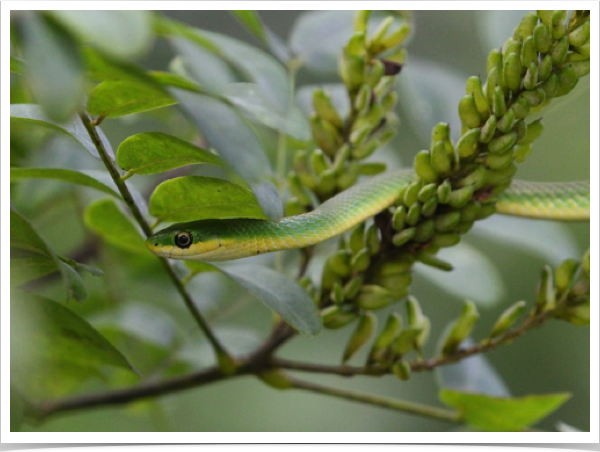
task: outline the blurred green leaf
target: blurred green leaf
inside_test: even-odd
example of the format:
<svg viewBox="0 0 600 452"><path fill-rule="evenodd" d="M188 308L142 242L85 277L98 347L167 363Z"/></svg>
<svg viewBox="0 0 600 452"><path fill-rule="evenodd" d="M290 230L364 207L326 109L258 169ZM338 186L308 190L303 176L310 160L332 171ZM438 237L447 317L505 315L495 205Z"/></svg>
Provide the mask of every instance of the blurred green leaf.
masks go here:
<svg viewBox="0 0 600 452"><path fill-rule="evenodd" d="M11 248L10 273L11 287L16 287L26 282L34 280L58 270L56 262L54 259L48 256L26 251L16 251Z"/></svg>
<svg viewBox="0 0 600 452"><path fill-rule="evenodd" d="M118 248L145 256L150 256L145 246L142 237L134 225L118 207L112 199L108 198L104 198L91 203L86 209L84 213L84 221L87 226L101 237L108 243Z"/></svg>
<svg viewBox="0 0 600 452"><path fill-rule="evenodd" d="M10 72L15 74L22 75L24 74L24 63L23 61L12 56L10 58Z"/></svg>
<svg viewBox="0 0 600 452"><path fill-rule="evenodd" d="M58 256L61 261L66 264L74 268L75 269L79 269L84 270L88 272L94 276L103 276L105 272L93 266L77 262L73 259L67 258L60 256Z"/></svg>
<svg viewBox="0 0 600 452"><path fill-rule="evenodd" d="M144 175L163 172L186 165L206 163L221 166L225 166L223 162L217 155L170 135L158 132L150 132L134 135L129 137L121 143L117 151L117 163L123 170Z"/></svg>
<svg viewBox="0 0 600 452"><path fill-rule="evenodd" d="M150 199L150 213L162 221L190 221L206 219L249 218L266 219L252 192L236 184L220 179L196 176L186 176L168 180L160 184L153 193Z"/></svg>
<svg viewBox="0 0 600 452"><path fill-rule="evenodd" d="M142 56L151 46L153 37L152 28L152 12L140 10L59 10L50 13L55 18L83 42L91 45L107 55L117 58L124 59L134 58Z"/></svg>
<svg viewBox="0 0 600 452"><path fill-rule="evenodd" d="M25 406L25 402L20 392L15 389L11 383L10 390L10 431L15 432L19 431L23 422L24 416Z"/></svg>
<svg viewBox="0 0 600 452"><path fill-rule="evenodd" d="M264 25L261 20L256 11L250 10L235 10L230 12L242 23L255 35L262 41L265 42L266 36L264 28Z"/></svg>
<svg viewBox="0 0 600 452"><path fill-rule="evenodd" d="M458 410L468 423L483 430L490 431L520 431L542 419L566 402L571 396L567 393L562 393L542 395L532 395L516 398L501 398L478 394L465 393L451 390L440 390L440 400Z"/></svg>
<svg viewBox="0 0 600 452"><path fill-rule="evenodd" d="M214 266L206 262L189 260L185 260L184 263L187 268L190 269L190 276L195 276L196 274L208 272L218 272L218 269Z"/></svg>
<svg viewBox="0 0 600 452"><path fill-rule="evenodd" d="M461 243L456 246L440 250L438 257L452 264L454 268L451 272L442 272L432 267L424 265L418 265L414 268L416 273L427 278L429 282L439 287L449 294L461 299L471 299L479 306L491 306L501 301L505 295L506 289L503 279L492 259L474 247L465 243Z"/></svg>
<svg viewBox="0 0 600 452"><path fill-rule="evenodd" d="M237 19L241 22L266 45L269 49L280 61L285 63L290 60L292 56L290 51L282 40L263 23L256 11L246 10L236 10L232 12Z"/></svg>
<svg viewBox="0 0 600 452"><path fill-rule="evenodd" d="M28 178L38 178L53 179L89 187L111 195L119 199L122 197L111 188L98 180L86 174L74 170L54 168L10 168L10 174L11 182Z"/></svg>
<svg viewBox="0 0 600 452"><path fill-rule="evenodd" d="M322 327L322 321L314 302L304 289L292 279L281 273L259 265L233 266L219 266L220 270L255 296L271 309L281 315L284 320L304 335L313 336L319 333Z"/></svg>
<svg viewBox="0 0 600 452"><path fill-rule="evenodd" d="M172 88L172 93L180 102L185 111L189 114L201 130L210 145L217 150L219 154L230 167L250 184L264 213L271 219L275 221L279 220L283 213L283 207L280 200L275 199L276 191L272 185L270 190L263 189L271 183L266 179L272 172L269 162L257 137L245 122L233 108L217 100L204 96Z"/></svg>
<svg viewBox="0 0 600 452"><path fill-rule="evenodd" d="M225 86L222 95L240 109L243 114L252 120L285 133L297 139L305 141L310 140L311 136L310 128L307 119L302 114L297 107L293 106L289 108L286 114L282 114L274 110L255 83L236 83Z"/></svg>
<svg viewBox="0 0 600 452"><path fill-rule="evenodd" d="M89 46L83 46L80 50L87 73L90 78L97 81L112 80L126 80L135 82L139 82L160 87L153 79L150 75L138 66L125 61L112 58L104 54Z"/></svg>
<svg viewBox="0 0 600 452"><path fill-rule="evenodd" d="M154 80L162 85L171 86L188 90L196 92L201 93L203 92L199 85L183 76L178 74L168 72L154 71L150 71L149 74L152 78Z"/></svg>
<svg viewBox="0 0 600 452"><path fill-rule="evenodd" d="M11 380L19 390L33 397L48 399L71 391L90 377L101 376L101 366L107 365L130 369L130 365L121 353L116 349L86 321L67 308L51 300L36 295L19 292L11 294Z"/></svg>
<svg viewBox="0 0 600 452"><path fill-rule="evenodd" d="M28 12L21 24L23 28L23 56L27 64L27 75L34 99L42 105L46 114L55 121L64 122L70 119L83 102L84 88L84 81L83 66L75 44L64 30L38 13Z"/></svg>
<svg viewBox="0 0 600 452"><path fill-rule="evenodd" d="M141 112L175 104L177 102L163 90L142 83L131 81L109 80L101 83L95 87L89 95L87 104L87 108L90 113L94 115L99 115L103 117L113 118Z"/></svg>
<svg viewBox="0 0 600 452"><path fill-rule="evenodd" d="M31 104L11 104L10 112L11 120L25 121L53 129L71 136L75 139L93 156L100 159L99 155L94 144L80 119L76 118L66 123L59 123L47 117L43 112L39 105ZM114 153L110 143L100 128L96 126L96 130L100 137L110 157L114 158Z"/></svg>

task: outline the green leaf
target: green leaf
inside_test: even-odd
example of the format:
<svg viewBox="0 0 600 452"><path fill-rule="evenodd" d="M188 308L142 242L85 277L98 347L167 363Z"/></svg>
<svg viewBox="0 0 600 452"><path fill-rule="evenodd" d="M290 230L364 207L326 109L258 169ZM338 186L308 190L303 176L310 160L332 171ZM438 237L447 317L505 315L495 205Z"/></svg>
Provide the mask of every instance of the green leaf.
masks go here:
<svg viewBox="0 0 600 452"><path fill-rule="evenodd" d="M16 280L11 280L11 284L16 285L41 276L55 270L59 270L65 283L67 300L83 301L89 295L81 278L72 268L60 261L58 257L38 234L29 222L19 214L11 209L10 224L10 241L11 255L15 259L13 264L15 269L20 268L24 271L24 275L15 275ZM55 269L51 269L53 261Z"/></svg>
<svg viewBox="0 0 600 452"><path fill-rule="evenodd" d="M23 75L25 71L24 65L23 61L12 56L10 58L10 72L13 73L20 75Z"/></svg>
<svg viewBox="0 0 600 452"><path fill-rule="evenodd" d="M236 184L220 179L196 176L186 176L168 180L160 184L151 195L149 206L151 214L162 221L190 221L206 219L245 218L266 219L252 192Z"/></svg>
<svg viewBox="0 0 600 452"><path fill-rule="evenodd" d="M281 315L283 319L300 332L308 336L313 336L319 333L322 327L322 321L314 302L304 289L292 279L281 273L268 268L256 265L244 266L234 265L236 266L219 266L220 270L255 296L271 309Z"/></svg>
<svg viewBox="0 0 600 452"><path fill-rule="evenodd" d="M491 306L502 301L506 292L506 287L501 275L492 259L474 247L465 243L461 243L453 247L441 249L437 256L441 259L451 263L455 268L450 272L442 272L427 265L418 265L414 268L416 273L426 278L429 282L443 289L446 293L451 294L460 299L471 299L479 306Z"/></svg>
<svg viewBox="0 0 600 452"><path fill-rule="evenodd" d="M150 71L149 74L152 78L154 80L162 85L173 86L173 87L182 88L187 90L196 92L201 93L203 92L200 86L196 83L192 81L181 75L176 74L167 72L155 71Z"/></svg>
<svg viewBox="0 0 600 452"><path fill-rule="evenodd" d="M214 272L218 272L218 269L213 265L205 262L199 261L189 260L185 260L184 263L187 268L190 269L190 273L189 277L192 277L199 273Z"/></svg>
<svg viewBox="0 0 600 452"><path fill-rule="evenodd" d="M141 56L150 49L152 42L152 15L151 11L135 10L63 10L59 11L52 11L52 15L83 42L91 45L109 56L121 59L135 58Z"/></svg>
<svg viewBox="0 0 600 452"><path fill-rule="evenodd" d="M83 66L75 44L64 30L37 13L28 12L22 23L23 27L23 56L27 64L27 75L34 99L42 105L47 115L54 120L62 122L69 120L82 105L84 92L84 81Z"/></svg>
<svg viewBox="0 0 600 452"><path fill-rule="evenodd" d="M11 104L10 115L12 120L26 121L50 128L65 134L69 135L75 139L93 156L100 159L99 155L94 144L80 119L76 118L66 123L57 122L49 118L43 112L39 105L31 104ZM100 128L101 127L95 127L110 157L114 159L114 154L110 143Z"/></svg>
<svg viewBox="0 0 600 452"><path fill-rule="evenodd" d="M80 50L88 76L93 80L100 81L117 79L143 83L156 86L157 89L161 86L147 73L138 66L127 62L108 57L106 54L102 54L92 47L84 46Z"/></svg>
<svg viewBox="0 0 600 452"><path fill-rule="evenodd" d="M216 149L227 165L248 182L253 190L257 199L265 214L271 219L275 221L279 220L283 213L283 207L281 201L275 199L276 190L259 190L269 184L267 178L272 172L269 162L258 139L245 122L233 108L217 100L204 96L172 88L171 93L180 101L182 106L200 128L203 134L212 147Z"/></svg>
<svg viewBox="0 0 600 452"><path fill-rule="evenodd" d="M87 322L62 305L51 300L34 295L20 292L11 294L11 380L17 389L35 398L49 398L71 392L88 378L101 376L101 366L107 365L130 369L130 365L120 352L116 349Z"/></svg>
<svg viewBox="0 0 600 452"><path fill-rule="evenodd" d="M84 221L87 226L100 236L108 243L118 248L145 256L149 256L142 237L134 225L118 207L112 199L108 198L103 198L92 203L87 207L84 213Z"/></svg>
<svg viewBox="0 0 600 452"><path fill-rule="evenodd" d="M263 23L259 16L255 11L247 10L237 10L232 12L240 22L241 22L264 43L275 56L282 62L288 62L292 57L291 52L280 38L267 27Z"/></svg>
<svg viewBox="0 0 600 452"><path fill-rule="evenodd" d="M21 250L17 250L11 249L10 272L11 287L17 287L24 283L34 280L58 270L56 261L51 257L44 255Z"/></svg>
<svg viewBox="0 0 600 452"><path fill-rule="evenodd" d="M98 268L85 264L77 262L73 259L67 258L61 256L57 256L61 261L75 269L81 269L87 271L94 276L103 276L104 272Z"/></svg>
<svg viewBox="0 0 600 452"><path fill-rule="evenodd" d="M503 398L471 393L465 393L448 389L440 391L440 400L458 410L468 423L483 430L490 431L520 431L542 419L558 408L570 398L570 393L561 393L541 395L532 395L516 398Z"/></svg>
<svg viewBox="0 0 600 452"><path fill-rule="evenodd" d="M262 41L264 42L266 37L264 26L261 20L256 11L250 10L235 10L231 11L239 21L243 23L246 27Z"/></svg>
<svg viewBox="0 0 600 452"><path fill-rule="evenodd" d="M88 175L75 170L52 168L10 168L10 176L11 182L17 181L21 179L32 178L39 178L59 180L93 188L120 199L122 198L118 193L108 186L96 179Z"/></svg>
<svg viewBox="0 0 600 452"><path fill-rule="evenodd" d="M282 114L274 110L255 83L233 83L224 88L223 96L241 110L245 116L254 121L285 133L299 140L308 141L311 137L310 127L306 118L297 107L293 106L289 108L286 114Z"/></svg>
<svg viewBox="0 0 600 452"><path fill-rule="evenodd" d="M173 136L157 132L149 132L135 135L129 137L121 143L117 151L117 163L123 170L142 175L159 173L186 165L207 163L220 166L225 166L223 162L219 157L212 153Z"/></svg>
<svg viewBox="0 0 600 452"><path fill-rule="evenodd" d="M87 109L91 114L106 117L113 118L155 109L174 104L177 102L164 91L155 87L141 83L132 81L108 80L103 82L96 86L89 96L87 104Z"/></svg>

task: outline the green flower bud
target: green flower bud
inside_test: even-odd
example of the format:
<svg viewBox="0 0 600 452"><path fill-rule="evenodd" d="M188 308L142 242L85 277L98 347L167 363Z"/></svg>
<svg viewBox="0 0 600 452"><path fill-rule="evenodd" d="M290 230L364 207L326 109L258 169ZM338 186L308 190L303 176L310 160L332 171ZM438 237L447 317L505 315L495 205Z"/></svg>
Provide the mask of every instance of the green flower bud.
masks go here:
<svg viewBox="0 0 600 452"><path fill-rule="evenodd" d="M465 234L470 231L470 230L473 226L474 222L470 221L472 222L460 222L455 228L456 232L459 234Z"/></svg>
<svg viewBox="0 0 600 452"><path fill-rule="evenodd" d="M590 72L590 62L589 58L584 60L573 61L569 63L573 68L578 78L584 77L584 76L589 74Z"/></svg>
<svg viewBox="0 0 600 452"><path fill-rule="evenodd" d="M510 54L514 54L520 57L520 52L522 43L521 40L517 40L510 38L503 44L503 63L506 64L506 59Z"/></svg>
<svg viewBox="0 0 600 452"><path fill-rule="evenodd" d="M537 304L536 309L538 313L555 307L556 302L552 271L549 266L545 266L543 270L537 292L536 299Z"/></svg>
<svg viewBox="0 0 600 452"><path fill-rule="evenodd" d="M353 185L357 180L360 174L360 168L358 162L352 162L345 170L337 179L337 186L340 191L342 191Z"/></svg>
<svg viewBox="0 0 600 452"><path fill-rule="evenodd" d="M419 326L424 318L422 310L420 304L417 299L413 296L408 296L406 303L407 314L408 326Z"/></svg>
<svg viewBox="0 0 600 452"><path fill-rule="evenodd" d="M333 168L326 170L321 174L319 184L316 190L322 195L328 195L332 194L335 189L337 183L335 171Z"/></svg>
<svg viewBox="0 0 600 452"><path fill-rule="evenodd" d="M417 255L417 259L422 263L429 266L445 271L453 271L453 266L449 263L445 261L440 259L434 255L426 252L422 252Z"/></svg>
<svg viewBox="0 0 600 452"><path fill-rule="evenodd" d="M525 91L520 94L520 96L527 100L532 107L536 107L540 105L545 101L546 97L546 93L542 88L538 87L530 91Z"/></svg>
<svg viewBox="0 0 600 452"><path fill-rule="evenodd" d="M574 47L573 50L578 54L584 57L590 58L590 44L589 42L584 45L580 47Z"/></svg>
<svg viewBox="0 0 600 452"><path fill-rule="evenodd" d="M489 142L493 137L496 130L497 124L497 119L495 115L491 115L488 119L483 127L482 126L481 132L479 137L479 141L484 144Z"/></svg>
<svg viewBox="0 0 600 452"><path fill-rule="evenodd" d="M543 131L544 127L540 119L534 121L527 125L527 129L526 133L524 137L519 144L523 145L532 143L539 138Z"/></svg>
<svg viewBox="0 0 600 452"><path fill-rule="evenodd" d="M551 52L552 61L555 66L559 65L565 61L569 47L568 38L565 36L557 42Z"/></svg>
<svg viewBox="0 0 600 452"><path fill-rule="evenodd" d="M354 17L354 28L356 32L361 32L366 33L368 23L368 19L371 13L371 10L361 10L357 11Z"/></svg>
<svg viewBox="0 0 600 452"><path fill-rule="evenodd" d="M443 174L447 173L451 170L451 166L452 166L450 157L446 151L445 141L438 141L434 146L431 151L430 160L431 166L436 173Z"/></svg>
<svg viewBox="0 0 600 452"><path fill-rule="evenodd" d="M371 44L370 48L372 53L377 53L381 51L387 49L383 43L384 38L393 22L393 17L389 16L383 20L373 34L371 40Z"/></svg>
<svg viewBox="0 0 600 452"><path fill-rule="evenodd" d="M527 99L521 96L520 96L515 103L511 106L511 110L515 111L515 117L518 119L522 119L526 118L529 114L531 105Z"/></svg>
<svg viewBox="0 0 600 452"><path fill-rule="evenodd" d="M415 236L414 236L413 240L419 243L425 243L432 238L435 231L435 224L433 220L429 219L420 223L416 228Z"/></svg>
<svg viewBox="0 0 600 452"><path fill-rule="evenodd" d="M376 327L376 318L372 313L368 312L360 316L357 327L350 338L349 342L347 344L343 354L342 363L346 362L370 339Z"/></svg>
<svg viewBox="0 0 600 452"><path fill-rule="evenodd" d="M368 175L370 176L379 174L385 172L387 166L385 163L373 162L365 163L360 165L360 174L364 175Z"/></svg>
<svg viewBox="0 0 600 452"><path fill-rule="evenodd" d="M302 205L306 206L311 204L311 201L302 184L298 175L290 172L288 176L289 187L292 194Z"/></svg>
<svg viewBox="0 0 600 452"><path fill-rule="evenodd" d="M316 187L317 183L315 176L312 171L309 165L308 160L308 153L304 150L299 150L294 154L293 161L293 166L299 178L301 185L302 185L312 190Z"/></svg>
<svg viewBox="0 0 600 452"><path fill-rule="evenodd" d="M315 111L322 119L326 120L335 126L341 128L343 124L341 119L338 113L333 105L330 97L325 91L321 89L316 89L313 94L313 106Z"/></svg>
<svg viewBox="0 0 600 452"><path fill-rule="evenodd" d="M496 322L491 331L489 335L490 338L494 338L500 335L512 327L525 310L526 305L525 301L519 301L511 306L502 313Z"/></svg>
<svg viewBox="0 0 600 452"><path fill-rule="evenodd" d="M583 298L582 302L564 307L560 312L556 313L556 317L578 326L590 326L590 300L588 295L587 297Z"/></svg>
<svg viewBox="0 0 600 452"><path fill-rule="evenodd" d="M461 217L461 213L456 211L447 213L436 216L435 220L435 224L436 230L442 232L449 231L453 230L456 225L460 222Z"/></svg>
<svg viewBox="0 0 600 452"><path fill-rule="evenodd" d="M351 147L347 144L343 144L336 153L333 162L332 167L338 176L339 175L344 172L344 165L349 161L352 151Z"/></svg>
<svg viewBox="0 0 600 452"><path fill-rule="evenodd" d="M433 196L437 193L437 185L435 184L428 184L421 188L419 192L418 193L418 198L417 196L418 201L422 202L423 203L427 201Z"/></svg>
<svg viewBox="0 0 600 452"><path fill-rule="evenodd" d="M558 87L555 96L558 97L568 94L576 85L578 81L578 77L572 64L569 64L569 66L563 68L559 71L558 76Z"/></svg>
<svg viewBox="0 0 600 452"><path fill-rule="evenodd" d="M413 264L415 259L412 254L408 253L403 253L394 258L385 262L377 268L376 274L376 278L384 276L397 276L401 274L409 272Z"/></svg>
<svg viewBox="0 0 600 452"><path fill-rule="evenodd" d="M553 10L537 10L537 14L541 22L550 28L552 24L552 16L554 12Z"/></svg>
<svg viewBox="0 0 600 452"><path fill-rule="evenodd" d="M522 66L528 68L532 63L537 66L538 57L536 47L535 41L533 36L530 36L524 40L523 45L521 52L521 62Z"/></svg>
<svg viewBox="0 0 600 452"><path fill-rule="evenodd" d="M502 54L501 50L497 49L492 49L488 55L487 62L487 67L486 71L489 73L493 68L498 67L502 67Z"/></svg>
<svg viewBox="0 0 600 452"><path fill-rule="evenodd" d="M479 213L477 219L480 220L487 218L496 212L495 204L483 204ZM468 232L466 231L462 232L461 230L461 233ZM459 226L460 228L460 223Z"/></svg>
<svg viewBox="0 0 600 452"><path fill-rule="evenodd" d="M517 143L518 143L523 140L526 134L527 128L527 126L524 120L518 120L513 127L513 129L517 134Z"/></svg>
<svg viewBox="0 0 600 452"><path fill-rule="evenodd" d="M456 146L459 156L465 158L469 157L477 153L478 149L478 143L481 132L481 129L475 128L477 129L472 129L465 133L459 140Z"/></svg>
<svg viewBox="0 0 600 452"><path fill-rule="evenodd" d="M264 383L273 388L278 389L288 389L293 386L291 382L287 376L284 372L278 369L272 369L270 370L264 371L258 374L258 376Z"/></svg>
<svg viewBox="0 0 600 452"><path fill-rule="evenodd" d="M321 313L322 318L324 327L330 329L335 329L340 328L355 320L359 315L355 312L343 312L340 307L336 305L332 305L322 310Z"/></svg>
<svg viewBox="0 0 600 452"><path fill-rule="evenodd" d="M416 349L416 341L422 330L421 327L412 326L408 328L403 330L398 337L394 342L393 347L395 352L397 356L401 357L406 354Z"/></svg>
<svg viewBox="0 0 600 452"><path fill-rule="evenodd" d="M370 70L366 80L366 82L372 89L379 83L385 72L385 67L384 63L380 60L374 60L371 64Z"/></svg>
<svg viewBox="0 0 600 452"><path fill-rule="evenodd" d="M352 230L349 241L349 246L352 254L355 255L361 250L363 249L364 245L364 237L365 223L361 223Z"/></svg>
<svg viewBox="0 0 600 452"><path fill-rule="evenodd" d="M293 216L302 214L307 212L305 205L302 204L298 199L299 198L291 198L286 204L286 210L285 208L286 216Z"/></svg>
<svg viewBox="0 0 600 452"><path fill-rule="evenodd" d="M342 284L338 281L336 281L330 294L330 298L333 303L337 305L341 305L344 301L344 297Z"/></svg>
<svg viewBox="0 0 600 452"><path fill-rule="evenodd" d="M551 99L556 96L557 90L558 92L559 80L557 73L552 73L544 83L542 83L541 88L545 91L547 100Z"/></svg>
<svg viewBox="0 0 600 452"><path fill-rule="evenodd" d="M355 109L359 112L363 113L363 112L367 111L370 106L372 99L372 88L365 82L360 88L354 102Z"/></svg>
<svg viewBox="0 0 600 452"><path fill-rule="evenodd" d="M543 59L538 66L538 82L542 82L546 81L551 74L553 65L552 63L552 59L550 55L546 55Z"/></svg>
<svg viewBox="0 0 600 452"><path fill-rule="evenodd" d="M416 228L411 227L402 230L394 235L392 239L393 244L397 247L401 246L413 238L416 232Z"/></svg>
<svg viewBox="0 0 600 452"><path fill-rule="evenodd" d="M388 349L390 346L399 335L402 329L402 318L396 313L391 313L388 317L384 327L376 339L369 354L368 363L371 364L377 362L381 363L385 361Z"/></svg>
<svg viewBox="0 0 600 452"><path fill-rule="evenodd" d="M427 184L436 182L439 176L437 172L433 168L431 164L430 154L429 151L421 151L415 156L414 165L415 171L420 178Z"/></svg>
<svg viewBox="0 0 600 452"><path fill-rule="evenodd" d="M363 32L355 32L348 42L344 49L346 54L352 56L364 57L366 54L366 34Z"/></svg>
<svg viewBox="0 0 600 452"><path fill-rule="evenodd" d="M572 259L568 259L563 261L556 270L555 277L555 281L556 287L559 291L564 292L571 284L574 278L579 267L579 261Z"/></svg>
<svg viewBox="0 0 600 452"><path fill-rule="evenodd" d="M452 188L450 181L446 179L438 186L437 199L438 197L438 202L442 204L447 204L449 199Z"/></svg>
<svg viewBox="0 0 600 452"><path fill-rule="evenodd" d="M513 147L513 153L514 161L517 163L523 163L527 158L532 151L532 145L530 144L520 144Z"/></svg>
<svg viewBox="0 0 600 452"><path fill-rule="evenodd" d="M467 301L464 305L460 317L453 322L447 329L442 342L443 346L441 351L444 356L450 355L458 349L462 341L469 336L475 324L479 318L479 314L475 305L472 301Z"/></svg>
<svg viewBox="0 0 600 452"><path fill-rule="evenodd" d="M504 134L508 133L511 129L516 119L514 110L509 109L504 115L497 123L497 129Z"/></svg>
<svg viewBox="0 0 600 452"><path fill-rule="evenodd" d="M515 53L510 53L512 54L507 55L504 61L503 72L503 77L507 87L509 89L512 91L518 91L520 86L521 80L521 72L522 68L520 60L519 55ZM499 114L496 112L497 116Z"/></svg>
<svg viewBox="0 0 600 452"><path fill-rule="evenodd" d="M432 130L431 142L430 149L433 149L438 142L442 142L446 141L450 139L450 126L446 123L438 123Z"/></svg>
<svg viewBox="0 0 600 452"><path fill-rule="evenodd" d="M393 301L393 297L390 291L377 285L363 285L360 290L356 300L357 306L363 309L370 310L383 308L388 305Z"/></svg>
<svg viewBox="0 0 600 452"><path fill-rule="evenodd" d="M434 196L424 203L421 211L421 215L427 217L429 217L433 215L436 211L438 203L437 197ZM436 186L436 190L437 192L437 188Z"/></svg>
<svg viewBox="0 0 600 452"><path fill-rule="evenodd" d="M396 300L406 295L408 292L412 279L410 272L405 272L405 273L390 275L378 275L374 280L375 283L389 291Z"/></svg>
<svg viewBox="0 0 600 452"><path fill-rule="evenodd" d="M513 160L513 152L510 150L502 154L490 154L486 156L485 161L486 166L492 170L499 170L504 168L508 166Z"/></svg>
<svg viewBox="0 0 600 452"><path fill-rule="evenodd" d="M379 234L379 230L376 225L373 224L368 228L366 233L365 242L370 251L371 255L374 255L378 253L381 247L381 239Z"/></svg>
<svg viewBox="0 0 600 452"><path fill-rule="evenodd" d="M391 33L381 41L381 43L385 49L389 49L397 46L403 43L410 33L411 29L410 25L406 22L405 22L395 31Z"/></svg>
<svg viewBox="0 0 600 452"><path fill-rule="evenodd" d="M570 32L568 36L569 44L575 47L581 47L589 41L590 37L590 21L584 22L581 26L574 30Z"/></svg>
<svg viewBox="0 0 600 452"><path fill-rule="evenodd" d="M545 54L549 51L551 43L551 39L549 35L548 28L546 25L540 23L534 28L533 35L537 51L541 53L541 54Z"/></svg>
<svg viewBox="0 0 600 452"><path fill-rule="evenodd" d="M329 123L324 121L315 114L311 114L309 118L313 139L322 150L330 156L334 156L338 147L338 141L341 137L336 129Z"/></svg>
<svg viewBox="0 0 600 452"><path fill-rule="evenodd" d="M384 76L374 88L374 92L377 99L382 99L392 91L396 82L396 78L389 76Z"/></svg>
<svg viewBox="0 0 600 452"><path fill-rule="evenodd" d="M487 173L487 169L482 165L478 165L473 171L463 178L456 182L457 187L463 187L468 185L472 185L474 190L478 190L479 188L483 187L486 182Z"/></svg>
<svg viewBox="0 0 600 452"><path fill-rule="evenodd" d="M395 75L399 73L401 69L407 58L407 52L405 48L401 48L386 55L382 60L385 66L385 75Z"/></svg>
<svg viewBox="0 0 600 452"><path fill-rule="evenodd" d="M370 252L368 248L364 248L354 256L352 258L350 264L354 271L359 272L366 270L370 264Z"/></svg>
<svg viewBox="0 0 600 452"><path fill-rule="evenodd" d="M502 68L494 67L488 74L488 78L486 82L485 89L486 95L488 102L492 107L492 111L495 101L495 92L497 87L503 88L504 82L502 74Z"/></svg>
<svg viewBox="0 0 600 452"><path fill-rule="evenodd" d="M326 292L332 290L335 283L339 278L337 274L331 270L331 268L327 265L325 265L322 273L321 280L321 288L323 292Z"/></svg>
<svg viewBox="0 0 600 452"><path fill-rule="evenodd" d="M474 99L477 110L482 120L487 120L490 114L490 106L486 96L484 95L481 81L480 77L472 76L467 80L467 84L466 89L467 95L472 95Z"/></svg>
<svg viewBox="0 0 600 452"><path fill-rule="evenodd" d="M436 234L433 238L432 245L437 246L441 248L454 246L459 243L461 239L459 235L455 233L445 233L443 234Z"/></svg>
<svg viewBox="0 0 600 452"><path fill-rule="evenodd" d="M474 187L470 185L452 191L449 196L448 204L452 207L457 208L462 208L470 200L473 195L474 191Z"/></svg>
<svg viewBox="0 0 600 452"><path fill-rule="evenodd" d="M500 86L496 86L494 93L493 102L493 107L494 113L499 119L505 114L506 110L506 105L504 97L504 91Z"/></svg>
<svg viewBox="0 0 600 452"><path fill-rule="evenodd" d="M338 250L328 258L326 265L328 267L337 275L344 278L350 275L351 271L350 263L351 253L345 250Z"/></svg>
<svg viewBox="0 0 600 452"><path fill-rule="evenodd" d="M565 36L567 30L566 25L566 10L558 10L553 12L551 25L552 31L552 37L556 40L558 40Z"/></svg>
<svg viewBox="0 0 600 452"><path fill-rule="evenodd" d="M394 230L399 231L403 230L405 226L406 220L406 215L408 210L405 205L397 207L392 217L392 226Z"/></svg>
<svg viewBox="0 0 600 452"><path fill-rule="evenodd" d="M518 39L524 40L529 37L533 34L534 27L535 27L538 21L538 16L534 13L527 13L522 19L516 30Z"/></svg>
<svg viewBox="0 0 600 452"><path fill-rule="evenodd" d="M352 156L356 159L363 159L373 154L376 149L378 148L380 143L376 140L371 140L364 143L359 146L352 149Z"/></svg>
<svg viewBox="0 0 600 452"><path fill-rule="evenodd" d="M460 100L458 108L460 118L463 123L469 128L475 128L480 126L481 122L481 117L476 107L475 100L473 95L467 95Z"/></svg>
<svg viewBox="0 0 600 452"><path fill-rule="evenodd" d="M396 104L398 95L395 91L393 91L389 93L381 100L381 104L383 112L386 113L394 109Z"/></svg>
<svg viewBox="0 0 600 452"><path fill-rule="evenodd" d="M493 186L500 185L510 180L516 173L517 169L517 165L513 162L507 166L501 169L497 170L489 170L487 174L487 184Z"/></svg>
<svg viewBox="0 0 600 452"><path fill-rule="evenodd" d="M413 204L408 210L406 217L406 223L411 226L412 226L416 225L419 220L421 215L422 205L422 204L418 202L414 204Z"/></svg>
<svg viewBox="0 0 600 452"><path fill-rule="evenodd" d="M359 146L363 144L366 140L373 130L372 124L366 124L363 122L360 126L355 128L350 134L349 140L353 146ZM357 125L362 123L356 122Z"/></svg>
<svg viewBox="0 0 600 452"><path fill-rule="evenodd" d="M354 91L360 87L365 81L364 73L365 71L365 62L363 57L352 55L344 52L340 61L340 75L345 84L350 91Z"/></svg>
<svg viewBox="0 0 600 452"><path fill-rule="evenodd" d="M360 288L364 282L364 276L360 275L353 278L344 285L343 290L343 298L348 300L352 299L357 295Z"/></svg>
<svg viewBox="0 0 600 452"><path fill-rule="evenodd" d="M479 215L482 208L480 201L471 201L460 211L461 217L461 221L473 221L477 220Z"/></svg>
<svg viewBox="0 0 600 452"><path fill-rule="evenodd" d="M392 373L402 380L405 381L409 380L411 371L410 365L404 361L398 361L392 365L391 369Z"/></svg>
<svg viewBox="0 0 600 452"><path fill-rule="evenodd" d="M504 135L491 140L488 146L489 151L493 153L501 153L505 152L511 148L516 142L517 138L517 132L511 132Z"/></svg>
<svg viewBox="0 0 600 452"><path fill-rule="evenodd" d="M311 153L310 158L310 162L313 170L317 175L321 175L324 171L329 169L331 164L329 160L320 149L314 149Z"/></svg>
<svg viewBox="0 0 600 452"><path fill-rule="evenodd" d="M407 207L411 207L415 203L418 201L418 194L421 188L421 182L412 182L407 188L404 193L403 199L404 203Z"/></svg>
<svg viewBox="0 0 600 452"><path fill-rule="evenodd" d="M524 88L527 90L532 90L536 87L538 79L538 67L536 63L532 62L529 66L523 79Z"/></svg>

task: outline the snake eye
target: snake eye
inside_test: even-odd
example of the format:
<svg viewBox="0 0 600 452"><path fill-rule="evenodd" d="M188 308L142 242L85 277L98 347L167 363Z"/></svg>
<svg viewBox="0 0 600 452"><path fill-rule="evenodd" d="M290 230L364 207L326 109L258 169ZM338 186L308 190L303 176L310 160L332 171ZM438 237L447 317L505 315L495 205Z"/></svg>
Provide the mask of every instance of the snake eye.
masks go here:
<svg viewBox="0 0 600 452"><path fill-rule="evenodd" d="M192 238L191 234L187 231L183 231L178 233L175 237L175 244L182 249L189 248L192 243Z"/></svg>

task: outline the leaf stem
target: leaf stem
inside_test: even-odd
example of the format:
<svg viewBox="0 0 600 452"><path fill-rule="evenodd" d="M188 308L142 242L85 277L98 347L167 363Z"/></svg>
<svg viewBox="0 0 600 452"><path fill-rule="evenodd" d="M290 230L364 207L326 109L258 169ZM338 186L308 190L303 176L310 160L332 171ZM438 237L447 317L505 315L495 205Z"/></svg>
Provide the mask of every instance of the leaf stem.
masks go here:
<svg viewBox="0 0 600 452"><path fill-rule="evenodd" d="M296 379L292 377L287 377L291 383L293 388L306 390L317 393L354 401L377 406L403 412L435 419L456 424L463 423L460 414L454 411L422 404L384 397L367 394L362 394L337 388L328 387L317 384Z"/></svg>
<svg viewBox="0 0 600 452"><path fill-rule="evenodd" d="M122 178L112 160L109 156L104 145L91 120L86 112L81 112L79 115L103 162L127 205L130 209L135 219L140 226L147 237L152 235L152 229L144 217L134 200L125 182ZM194 319L211 344L214 350L218 360L221 363L231 371L233 360L216 337L202 314L196 306L192 298L185 288L181 280L167 260L163 258L158 258L161 262Z"/></svg>

